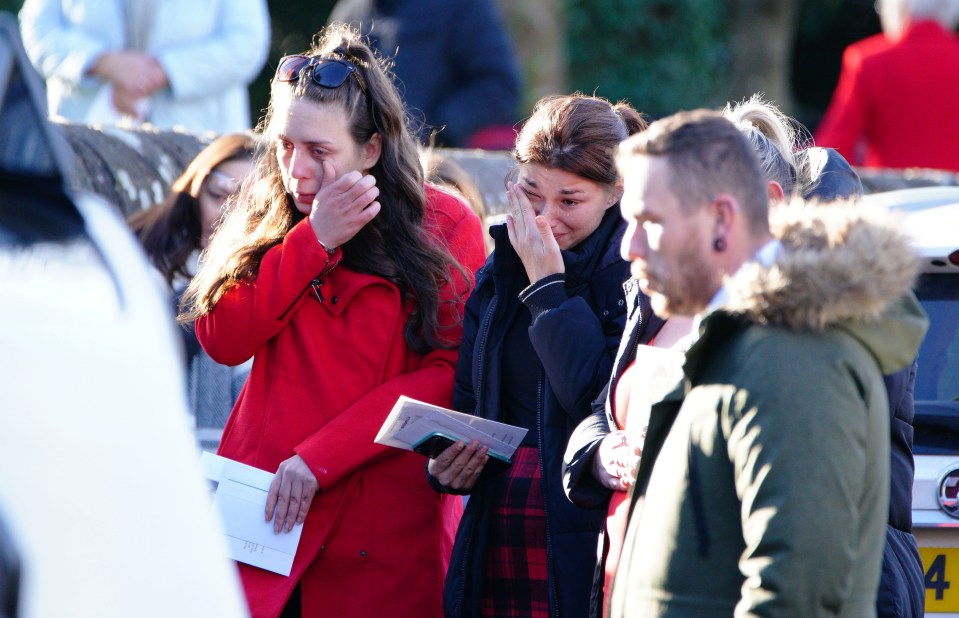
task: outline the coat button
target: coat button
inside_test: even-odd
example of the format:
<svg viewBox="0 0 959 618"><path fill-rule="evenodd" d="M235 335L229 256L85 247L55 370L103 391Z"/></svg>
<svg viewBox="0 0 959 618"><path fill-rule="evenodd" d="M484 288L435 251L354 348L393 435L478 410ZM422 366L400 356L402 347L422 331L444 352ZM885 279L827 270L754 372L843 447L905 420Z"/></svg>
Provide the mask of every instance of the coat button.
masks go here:
<svg viewBox="0 0 959 618"><path fill-rule="evenodd" d="M323 544L322 546L321 544L320 550L323 551L325 550L325 544Z"/></svg>
<svg viewBox="0 0 959 618"><path fill-rule="evenodd" d="M623 306L625 303L624 299L619 299L617 303L618 306Z"/></svg>
<svg viewBox="0 0 959 618"><path fill-rule="evenodd" d="M609 311L607 310L603 310L601 315L604 317L606 317L609 315Z"/></svg>
<svg viewBox="0 0 959 618"><path fill-rule="evenodd" d="M367 555L367 551L365 550L361 550L360 552L360 556L362 557L366 557Z"/></svg>
<svg viewBox="0 0 959 618"><path fill-rule="evenodd" d="M338 296L336 296L334 295L331 299L331 303L335 305L338 301Z"/></svg>

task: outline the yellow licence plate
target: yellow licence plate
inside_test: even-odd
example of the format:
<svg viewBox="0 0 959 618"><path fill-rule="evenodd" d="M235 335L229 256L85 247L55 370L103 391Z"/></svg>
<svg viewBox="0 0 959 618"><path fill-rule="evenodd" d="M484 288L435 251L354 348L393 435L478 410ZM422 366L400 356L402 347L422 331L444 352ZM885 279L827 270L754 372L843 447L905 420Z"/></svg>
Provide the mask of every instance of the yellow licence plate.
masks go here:
<svg viewBox="0 0 959 618"><path fill-rule="evenodd" d="M924 567L926 592L925 603L925 609L926 613L935 612L959 612L959 548L919 547Z"/></svg>

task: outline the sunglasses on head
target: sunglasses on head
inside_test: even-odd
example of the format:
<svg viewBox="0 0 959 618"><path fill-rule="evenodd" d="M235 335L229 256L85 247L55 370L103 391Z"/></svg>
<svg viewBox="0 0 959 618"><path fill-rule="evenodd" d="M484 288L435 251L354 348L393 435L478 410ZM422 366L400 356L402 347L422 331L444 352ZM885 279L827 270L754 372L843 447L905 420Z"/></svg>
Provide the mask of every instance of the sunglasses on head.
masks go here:
<svg viewBox="0 0 959 618"><path fill-rule="evenodd" d="M310 75L313 82L321 87L334 89L340 87L352 74L362 91L366 93L366 85L359 71L355 65L345 60L304 56L306 55L290 55L282 58L278 65L275 78L282 82L291 82L297 80L301 71L305 68L311 68Z"/></svg>

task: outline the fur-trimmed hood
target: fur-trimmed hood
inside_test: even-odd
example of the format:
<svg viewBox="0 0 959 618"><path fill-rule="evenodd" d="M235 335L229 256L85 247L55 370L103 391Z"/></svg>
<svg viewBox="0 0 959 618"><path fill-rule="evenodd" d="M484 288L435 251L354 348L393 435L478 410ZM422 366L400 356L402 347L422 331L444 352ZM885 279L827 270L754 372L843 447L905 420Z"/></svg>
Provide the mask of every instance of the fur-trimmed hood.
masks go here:
<svg viewBox="0 0 959 618"><path fill-rule="evenodd" d="M881 208L867 207L855 202L810 203L796 200L788 204L776 207L770 211L771 230L783 246L771 267L751 261L725 282L729 296L722 310L747 316L751 321L799 330L821 331L830 327L840 327L848 330L875 354L885 372L894 371L912 360L925 333L927 318L911 292L919 269L919 260L893 214Z"/></svg>

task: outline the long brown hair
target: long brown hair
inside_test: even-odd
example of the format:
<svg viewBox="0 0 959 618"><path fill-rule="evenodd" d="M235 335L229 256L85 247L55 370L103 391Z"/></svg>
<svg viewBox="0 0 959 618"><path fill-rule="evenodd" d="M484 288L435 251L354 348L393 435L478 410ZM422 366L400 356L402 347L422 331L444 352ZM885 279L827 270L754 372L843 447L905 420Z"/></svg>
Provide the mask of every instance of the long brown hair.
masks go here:
<svg viewBox="0 0 959 618"><path fill-rule="evenodd" d="M231 133L219 136L197 154L184 171L171 185L171 191L163 201L129 216L126 222L139 240L152 264L157 268L171 287L177 275L186 278L192 277L188 262L192 253L200 249L203 232L199 196L209 174L224 163L236 160L252 160L254 153L254 141L251 135L243 133Z"/></svg>
<svg viewBox="0 0 959 618"><path fill-rule="evenodd" d="M379 159L370 172L376 179L382 211L342 247L344 265L355 271L377 275L394 283L414 308L403 333L409 346L420 354L437 347L451 347L438 322L439 290L447 282L451 267L466 278L464 270L446 250L436 246L423 226L426 204L423 175L414 139L408 131L406 111L385 63L350 26L336 23L323 30L307 56L345 59L356 66L361 79L347 79L339 88L320 88L303 72L298 79L288 82L272 80L271 103L258 129L264 134L266 144L270 144L273 104L280 97L307 100L318 105L337 105L346 111L350 133L357 145L366 145L376 133L381 134L382 148ZM250 187L215 234L205 256L205 263L184 295L180 321L191 321L209 312L226 290L240 282L254 280L265 252L282 241L291 228L306 216L299 212L283 184L275 152L271 146L257 157Z"/></svg>

